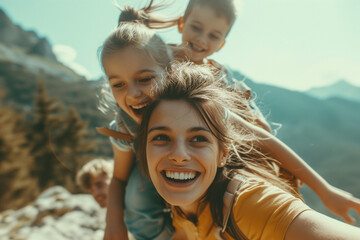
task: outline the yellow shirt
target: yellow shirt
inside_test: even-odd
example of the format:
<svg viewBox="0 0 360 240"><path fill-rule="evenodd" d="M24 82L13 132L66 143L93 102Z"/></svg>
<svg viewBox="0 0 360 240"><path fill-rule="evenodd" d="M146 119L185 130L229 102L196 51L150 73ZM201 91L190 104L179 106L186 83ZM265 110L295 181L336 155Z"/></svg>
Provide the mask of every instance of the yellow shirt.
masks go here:
<svg viewBox="0 0 360 240"><path fill-rule="evenodd" d="M258 179L248 178L243 184L240 189L238 197L233 207L234 216L237 224L241 231L246 235L248 239L255 240L282 240L290 224L294 218L304 211L310 209L304 202L297 198L270 184ZM216 240L214 233L216 227L213 223L209 205L208 203L198 218L197 227L190 221L180 216L174 210L173 223L176 229L183 229L186 233L189 240Z"/></svg>

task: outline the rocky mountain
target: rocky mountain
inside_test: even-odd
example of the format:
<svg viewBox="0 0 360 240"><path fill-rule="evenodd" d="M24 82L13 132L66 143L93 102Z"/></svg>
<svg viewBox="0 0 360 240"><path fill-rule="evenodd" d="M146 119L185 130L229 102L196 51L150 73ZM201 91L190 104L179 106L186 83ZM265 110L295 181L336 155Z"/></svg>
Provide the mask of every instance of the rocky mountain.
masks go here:
<svg viewBox="0 0 360 240"><path fill-rule="evenodd" d="M27 31L23 30L20 26L14 24L2 9L0 9L0 42L7 46L18 47L22 49L25 52L43 57L49 60L56 62L56 55L52 52L51 47L49 41L45 38L39 38L34 31Z"/></svg>
<svg viewBox="0 0 360 240"><path fill-rule="evenodd" d="M360 87L355 86L351 84L345 80L340 80L328 86L308 89L310 90L306 91L306 93L310 95L321 99L325 99L333 97L343 98L349 100L360 102Z"/></svg>
<svg viewBox="0 0 360 240"><path fill-rule="evenodd" d="M98 240L103 239L105 224L105 210L100 208L91 195L87 194L70 194L67 190L60 186L55 186L45 191L32 203L18 210L8 210L0 213L0 239L4 240L17 239L40 240Z"/></svg>
<svg viewBox="0 0 360 240"><path fill-rule="evenodd" d="M44 37L39 37L37 33L24 30L10 20L4 11L0 9L0 87L5 93L2 100L4 104L10 106L18 112L27 114L32 110L37 88L39 81L44 81L49 96L57 99L63 103L67 108L74 107L80 115L82 119L86 119L89 123L89 129L96 135L95 127L107 125L109 119L98 110L98 90L100 89L101 83L97 81L89 81L84 77L79 75L68 67L57 61L49 41ZM101 154L110 155L111 149L101 136L96 136L100 138L99 142L104 142L100 148Z"/></svg>
<svg viewBox="0 0 360 240"><path fill-rule="evenodd" d="M49 42L46 37L40 37L33 31L28 31L24 30L19 26L13 23L2 9L0 9L0 63L7 63L16 64L33 73L39 75L43 75L45 74L60 78L64 81L73 82L86 81L85 77L76 74L73 70L58 62Z"/></svg>
<svg viewBox="0 0 360 240"><path fill-rule="evenodd" d="M95 127L102 126L107 126L110 118L101 113L98 109L98 97L99 83L94 84L61 63L57 61L48 40L31 31L26 31L11 22L4 11L0 10L0 141L0 203L0 211L10 208L16 209L24 206L33 200L39 192L58 183L74 193L80 191L75 184L74 178L77 168L93 157L111 157L112 151L107 138L96 133ZM41 171L50 173L48 179L40 180L45 174L35 174ZM60 182L55 182L60 176L67 180ZM43 85L43 91L41 96L39 88ZM74 140L69 147L65 146L69 143ZM42 144L40 138L44 138L44 142ZM70 171L65 169L71 165ZM40 144L39 149L35 144ZM38 163L44 161L42 165ZM12 202L11 197L15 198Z"/></svg>

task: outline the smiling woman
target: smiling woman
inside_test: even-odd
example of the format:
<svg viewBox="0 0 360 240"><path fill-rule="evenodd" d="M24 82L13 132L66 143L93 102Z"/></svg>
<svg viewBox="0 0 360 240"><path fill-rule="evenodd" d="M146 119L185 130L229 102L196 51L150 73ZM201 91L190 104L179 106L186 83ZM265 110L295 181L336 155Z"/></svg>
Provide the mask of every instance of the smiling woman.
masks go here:
<svg viewBox="0 0 360 240"><path fill-rule="evenodd" d="M252 112L240 111L241 102L246 100L238 95L236 91L231 91L221 87L219 77L208 67L185 64L173 64L163 84L155 91L157 98L145 111L138 135L139 155L144 171L151 179L160 195L173 207L173 223L176 229L182 231L188 239L280 239L292 240L309 239L343 239L354 240L360 238L360 229L325 216L310 209L293 190L276 175L276 170L271 163L271 159L259 152L259 137L249 128L233 124L232 111L245 118ZM232 206L224 205L224 197L228 184L235 178L240 180L240 186L236 194L236 200ZM226 206L231 207L229 223L224 225Z"/></svg>
<svg viewBox="0 0 360 240"><path fill-rule="evenodd" d="M215 177L217 168L217 160L225 157L226 153L219 150L219 146L216 137L212 134L198 113L189 103L179 100L162 101L156 108L153 113L148 126L147 147L147 154L149 174L155 186L159 192L167 201L176 206L180 205L189 208L194 203L192 199L199 199L203 196ZM195 214L196 205L187 211Z"/></svg>

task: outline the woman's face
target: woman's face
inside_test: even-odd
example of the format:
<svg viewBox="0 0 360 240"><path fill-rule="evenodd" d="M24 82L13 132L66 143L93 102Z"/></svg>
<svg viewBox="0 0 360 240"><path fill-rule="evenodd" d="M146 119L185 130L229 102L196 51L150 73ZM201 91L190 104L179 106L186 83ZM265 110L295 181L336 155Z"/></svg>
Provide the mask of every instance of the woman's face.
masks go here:
<svg viewBox="0 0 360 240"><path fill-rule="evenodd" d="M103 60L103 65L105 73L108 78L112 91L114 97L119 107L138 123L141 122L143 110L148 105L154 100L150 93L151 88L160 76L163 71L161 67L143 51L137 49L133 47L127 47L106 56Z"/></svg>
<svg viewBox="0 0 360 240"><path fill-rule="evenodd" d="M191 213L196 211L197 203L204 195L215 178L219 160L223 158L223 153L219 148L218 140L211 132L202 119L197 111L188 103L182 100L163 100L156 108L151 115L147 131L148 131L146 150L146 154L149 173L154 185L161 196L172 205L179 206L186 212Z"/></svg>

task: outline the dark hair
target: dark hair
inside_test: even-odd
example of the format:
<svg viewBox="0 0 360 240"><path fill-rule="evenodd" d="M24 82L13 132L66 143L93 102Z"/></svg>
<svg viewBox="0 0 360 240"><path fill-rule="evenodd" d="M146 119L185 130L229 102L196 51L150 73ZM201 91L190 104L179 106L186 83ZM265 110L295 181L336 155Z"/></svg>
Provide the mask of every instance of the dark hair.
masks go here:
<svg viewBox="0 0 360 240"><path fill-rule="evenodd" d="M276 176L274 166L271 164L272 160L267 157L258 150L257 142L257 138L252 132L236 126L230 123L228 115L230 111L243 117L248 119L252 118L252 113L242 107L247 101L245 97L240 97L236 91L224 88L222 82L224 76L222 72L208 65L195 65L188 63L174 63L169 66L168 72L162 84L155 89L154 93L157 98L144 112L143 119L139 128L137 136L138 146L138 158L140 161L140 165L145 174L149 177L146 155L147 132L151 114L161 101L166 100L183 100L190 104L199 114L212 133L218 140L220 149L229 151L227 162L223 168L218 168L214 181L210 186L202 202L209 202L212 216L216 224L221 225L223 216L223 196L229 181L235 174L239 174L255 176L262 178L285 190L294 194L291 188L283 182ZM226 231L232 236L236 238L233 230L235 226L230 222ZM182 215L180 208L175 209Z"/></svg>
<svg viewBox="0 0 360 240"><path fill-rule="evenodd" d="M154 1L150 0L147 6L138 10L135 9L129 6L125 6L123 9L118 4L117 6L121 12L121 13L118 19L118 25L119 25L125 22L132 22L136 21L140 22L145 25L149 28L154 29L162 29L172 27L177 25L178 18L170 18L166 19L164 16L160 17L155 15L155 12L162 9L167 7L169 5L153 5Z"/></svg>

